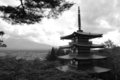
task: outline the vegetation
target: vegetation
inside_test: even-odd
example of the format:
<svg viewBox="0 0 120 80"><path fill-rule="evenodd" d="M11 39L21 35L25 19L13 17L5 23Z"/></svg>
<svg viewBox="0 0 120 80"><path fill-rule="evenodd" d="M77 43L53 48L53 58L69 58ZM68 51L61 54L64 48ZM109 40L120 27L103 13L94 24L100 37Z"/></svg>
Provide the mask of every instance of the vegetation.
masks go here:
<svg viewBox="0 0 120 80"><path fill-rule="evenodd" d="M103 49L92 52L95 54L103 55L104 56L108 56L107 60L100 60L94 61L95 63L95 65L103 67L110 68L111 70L112 71L106 74L100 75L100 77L104 78L106 80L110 79L108 80L114 80L116 76L118 79L119 80L120 79L119 75L120 77L120 63L119 65L120 61L120 47L116 45L110 40L106 41L102 44L106 47ZM47 54L46 59L48 61L58 61L62 62L62 60L60 60L56 57L67 54L70 52L69 50L65 51L61 49L52 48L50 52L49 50L48 56Z"/></svg>
<svg viewBox="0 0 120 80"><path fill-rule="evenodd" d="M103 45L106 46L104 47L108 49L112 49L118 46L116 45L112 42L112 41L108 39L108 40L103 43Z"/></svg>
<svg viewBox="0 0 120 80"><path fill-rule="evenodd" d="M78 73L73 73L69 72L65 73L60 71L56 69L57 64L58 66L57 62L42 61L38 59L32 60L27 61L27 60L22 59L18 59L18 60L14 57L10 57L6 56L8 57L0 57L0 80L90 80L90 78L87 74L82 72ZM79 75L76 75L77 74Z"/></svg>
<svg viewBox="0 0 120 80"><path fill-rule="evenodd" d="M57 18L58 16L58 15L67 10L73 5L73 3L63 0L18 0L20 1L20 5L16 6L9 5L7 6L0 6L0 11L4 14L0 17L7 21L13 24L33 24L37 22L40 22L42 18Z"/></svg>
<svg viewBox="0 0 120 80"><path fill-rule="evenodd" d="M96 61L96 65L104 67L110 68L111 70L110 76L106 77L108 76L105 77L112 79L110 80L119 80L120 78L120 63L119 65L120 61L120 47L114 44L111 40L108 40L103 43L105 47L105 48L94 52L94 54L100 54L98 55L108 56L107 60L100 61Z"/></svg>
<svg viewBox="0 0 120 80"><path fill-rule="evenodd" d="M63 51L65 50L58 48L58 49L53 47L48 53L45 58L47 61L54 61L58 60L58 56L66 55L66 54L70 53L70 50Z"/></svg>
<svg viewBox="0 0 120 80"><path fill-rule="evenodd" d="M65 72L59 71L56 67L60 65L58 61L57 55L58 56L67 54L71 51L67 50L65 51L61 49L53 48L48 52L50 53L46 56L46 60L42 61L40 59L30 60L20 59L16 59L16 57L7 56L3 57L0 57L0 80L97 80L93 78L87 74L87 72L83 72L81 71L76 73L74 72ZM106 60L100 61L96 61L96 65L105 67L110 68L111 68L111 72L106 74L100 75L99 76L105 80L115 80L115 76L118 80L120 79L120 61L119 55L120 49L117 45L117 47L111 48L106 48L102 50L100 50L96 52L94 52L94 54L98 54L108 56L108 59Z"/></svg>

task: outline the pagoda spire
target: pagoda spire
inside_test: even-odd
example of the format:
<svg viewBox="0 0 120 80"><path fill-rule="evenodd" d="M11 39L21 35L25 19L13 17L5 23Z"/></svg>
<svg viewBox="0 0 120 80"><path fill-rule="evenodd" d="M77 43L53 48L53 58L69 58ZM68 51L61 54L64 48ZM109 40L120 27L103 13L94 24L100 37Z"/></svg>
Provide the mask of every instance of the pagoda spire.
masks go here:
<svg viewBox="0 0 120 80"><path fill-rule="evenodd" d="M81 31L79 32L83 32L83 30L81 30L81 22L80 11L80 7L78 5L78 32Z"/></svg>
<svg viewBox="0 0 120 80"><path fill-rule="evenodd" d="M78 31L82 31L81 28L81 22L80 11L80 7L78 5Z"/></svg>

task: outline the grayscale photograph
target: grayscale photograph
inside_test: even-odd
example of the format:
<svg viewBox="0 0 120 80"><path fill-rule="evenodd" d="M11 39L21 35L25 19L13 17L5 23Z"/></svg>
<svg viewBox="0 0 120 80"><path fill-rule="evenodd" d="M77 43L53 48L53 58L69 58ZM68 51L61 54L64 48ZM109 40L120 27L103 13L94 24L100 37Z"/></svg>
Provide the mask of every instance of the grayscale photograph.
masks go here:
<svg viewBox="0 0 120 80"><path fill-rule="evenodd" d="M0 0L0 80L120 80L120 23L120 0Z"/></svg>

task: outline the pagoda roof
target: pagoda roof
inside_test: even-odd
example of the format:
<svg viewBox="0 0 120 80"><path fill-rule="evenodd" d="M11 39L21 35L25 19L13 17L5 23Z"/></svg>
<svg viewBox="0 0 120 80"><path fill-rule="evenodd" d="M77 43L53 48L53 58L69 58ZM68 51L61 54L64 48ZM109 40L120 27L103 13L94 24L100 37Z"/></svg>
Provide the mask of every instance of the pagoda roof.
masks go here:
<svg viewBox="0 0 120 80"><path fill-rule="evenodd" d="M103 45L91 44L83 44L77 43L73 43L72 45L60 46L60 48L64 48L62 49L66 48L79 47L83 47L96 48L103 48L105 46Z"/></svg>
<svg viewBox="0 0 120 80"><path fill-rule="evenodd" d="M77 32L73 32L72 34L65 36L61 37L61 39L71 39L77 36L85 36L89 38L91 38L102 37L102 34L91 33L89 32L83 32L79 31Z"/></svg>
<svg viewBox="0 0 120 80"><path fill-rule="evenodd" d="M91 67L86 70L87 72L92 73L102 73L110 71L110 69L100 67L94 66L95 67ZM78 71L77 66L73 68L73 67L68 66L70 65L65 65L63 66L57 67L57 69L58 69L65 72L69 71L76 72Z"/></svg>
<svg viewBox="0 0 120 80"><path fill-rule="evenodd" d="M60 56L57 58L69 60L73 59L84 60L90 60L94 59L95 60L102 59L106 59L107 57L108 56L103 56L92 54L93 55L85 56L73 55L68 55Z"/></svg>

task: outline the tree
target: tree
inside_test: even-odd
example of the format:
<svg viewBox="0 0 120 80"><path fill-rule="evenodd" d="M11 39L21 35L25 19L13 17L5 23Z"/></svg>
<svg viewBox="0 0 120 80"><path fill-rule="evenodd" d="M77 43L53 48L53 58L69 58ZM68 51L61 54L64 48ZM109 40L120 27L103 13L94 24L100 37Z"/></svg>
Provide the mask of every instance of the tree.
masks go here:
<svg viewBox="0 0 120 80"><path fill-rule="evenodd" d="M113 49L111 48L117 47L112 41L108 39L108 40L103 43L105 47L106 48Z"/></svg>
<svg viewBox="0 0 120 80"><path fill-rule="evenodd" d="M1 40L3 36L5 33L2 31L0 31L0 37L1 35L0 43L0 47L7 47L7 45L3 43L3 40Z"/></svg>
<svg viewBox="0 0 120 80"><path fill-rule="evenodd" d="M64 50L59 48L58 47L56 54L58 56L65 55L66 54Z"/></svg>
<svg viewBox="0 0 120 80"><path fill-rule="evenodd" d="M57 49L53 47L51 50L51 52L50 50L46 57L46 60L51 61L55 61L57 58L57 54L56 56Z"/></svg>
<svg viewBox="0 0 120 80"><path fill-rule="evenodd" d="M20 2L21 4L17 6L9 6L11 5L5 6L0 6L0 11L4 14L0 16L2 17L1 18L8 22L10 22L12 24L33 24L37 22L40 22L42 18L46 17L47 18L58 18L58 15L67 10L75 3L73 3L63 0L20 0Z"/></svg>
<svg viewBox="0 0 120 80"><path fill-rule="evenodd" d="M62 56L63 55L68 54L68 53L64 51L64 50L59 48L55 48L53 47L48 53L45 58L47 61L54 61L59 60L58 57L58 56Z"/></svg>

